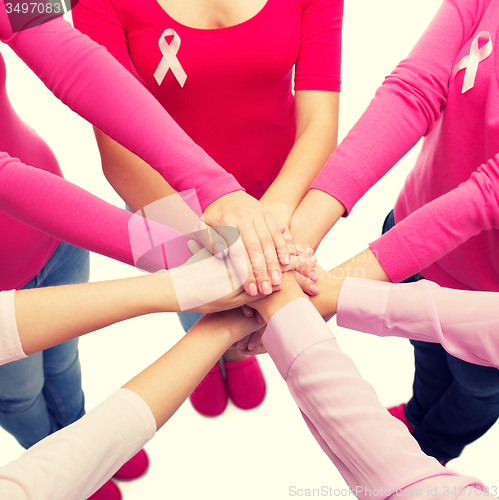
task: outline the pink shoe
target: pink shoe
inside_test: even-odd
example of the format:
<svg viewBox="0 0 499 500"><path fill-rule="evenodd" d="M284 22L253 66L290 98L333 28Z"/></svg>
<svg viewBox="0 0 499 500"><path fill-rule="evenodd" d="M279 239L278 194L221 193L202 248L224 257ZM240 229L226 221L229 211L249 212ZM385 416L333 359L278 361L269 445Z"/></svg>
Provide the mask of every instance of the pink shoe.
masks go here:
<svg viewBox="0 0 499 500"><path fill-rule="evenodd" d="M256 408L264 401L266 393L266 383L258 362L255 356L250 356L238 361L225 363L226 379L229 395L234 404L239 408L245 410Z"/></svg>
<svg viewBox="0 0 499 500"><path fill-rule="evenodd" d="M143 448L139 452L130 459L115 473L113 477L118 480L129 481L137 479L144 475L147 471L149 467L149 459L147 454Z"/></svg>
<svg viewBox="0 0 499 500"><path fill-rule="evenodd" d="M208 373L192 393L189 398L192 405L197 412L204 416L211 417L215 417L220 415L226 410L228 399L227 388L221 372L221 368L218 362Z"/></svg>
<svg viewBox="0 0 499 500"><path fill-rule="evenodd" d="M405 407L405 403L403 403L399 405L394 407L388 408L387 411L394 417L401 421L407 428L411 434L415 434L416 430L414 426L408 422L404 409Z"/></svg>
<svg viewBox="0 0 499 500"><path fill-rule="evenodd" d="M116 484L112 480L108 480L103 486L86 500L122 500L122 495L120 490Z"/></svg>

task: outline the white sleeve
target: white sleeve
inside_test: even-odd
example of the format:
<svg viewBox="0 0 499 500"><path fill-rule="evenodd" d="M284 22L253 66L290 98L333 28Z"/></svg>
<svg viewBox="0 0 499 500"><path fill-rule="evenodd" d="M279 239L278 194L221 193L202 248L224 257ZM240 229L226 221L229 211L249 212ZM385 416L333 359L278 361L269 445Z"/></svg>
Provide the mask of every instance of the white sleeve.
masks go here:
<svg viewBox="0 0 499 500"><path fill-rule="evenodd" d="M15 313L15 301L14 303L15 290L0 292L0 365L26 357L22 347L17 328Z"/></svg>
<svg viewBox="0 0 499 500"><path fill-rule="evenodd" d="M73 424L49 436L33 446L18 459L0 468L0 498L14 500L85 500L106 482L119 468L142 448L156 433L156 424L151 411L145 402L135 393L127 389L120 389L89 413Z"/></svg>

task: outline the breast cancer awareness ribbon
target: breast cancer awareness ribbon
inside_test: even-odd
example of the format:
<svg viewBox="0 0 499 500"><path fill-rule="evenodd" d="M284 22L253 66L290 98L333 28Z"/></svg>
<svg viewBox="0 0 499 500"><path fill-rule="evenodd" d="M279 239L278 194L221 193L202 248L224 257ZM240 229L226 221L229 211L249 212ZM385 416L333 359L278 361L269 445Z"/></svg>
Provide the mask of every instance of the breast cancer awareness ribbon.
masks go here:
<svg viewBox="0 0 499 500"><path fill-rule="evenodd" d="M476 36L472 42L469 55L461 59L455 66L453 70L453 76L454 78L461 69L466 69L463 81L462 93L466 92L474 86L477 71L479 63L488 57L491 53L493 49L490 32L482 31ZM478 44L480 38L487 38L488 40L486 44L479 49Z"/></svg>
<svg viewBox="0 0 499 500"><path fill-rule="evenodd" d="M166 29L161 36L158 42L159 48L163 56L154 74L154 76L159 86L161 84L169 69L170 69L182 88L184 86L187 76L176 55L179 49L181 40L177 33L172 29ZM169 45L164 38L169 35L173 35L173 40Z"/></svg>

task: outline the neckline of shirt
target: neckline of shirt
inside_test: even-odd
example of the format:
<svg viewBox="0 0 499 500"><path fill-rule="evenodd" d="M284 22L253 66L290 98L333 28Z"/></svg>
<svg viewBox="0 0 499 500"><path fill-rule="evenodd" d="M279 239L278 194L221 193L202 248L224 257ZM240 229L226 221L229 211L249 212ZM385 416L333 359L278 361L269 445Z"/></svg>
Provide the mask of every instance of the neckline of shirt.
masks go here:
<svg viewBox="0 0 499 500"><path fill-rule="evenodd" d="M233 25L220 28L198 28L186 25L178 21L169 14L160 4L157 0L152 0L168 19L172 22L179 26L183 29L198 32L208 32L206 33L225 32L231 30L237 29L243 27L248 24L253 22L259 18L267 9L269 5L273 0L267 0L260 10L254 15L248 19L239 23Z"/></svg>

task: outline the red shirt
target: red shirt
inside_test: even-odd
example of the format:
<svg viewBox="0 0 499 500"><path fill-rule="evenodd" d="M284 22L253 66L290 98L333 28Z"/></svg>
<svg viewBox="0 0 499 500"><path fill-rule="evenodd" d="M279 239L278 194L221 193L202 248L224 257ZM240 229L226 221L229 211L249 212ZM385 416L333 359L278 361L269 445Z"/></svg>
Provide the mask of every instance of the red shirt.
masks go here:
<svg viewBox="0 0 499 500"><path fill-rule="evenodd" d="M340 91L340 61L343 0L271 0L253 17L243 23L220 29L198 29L185 26L171 18L155 0L82 0L73 11L74 26L102 45L139 79L190 137L227 171L231 173L252 196L260 198L278 174L295 140L294 96L292 92L294 68L294 89L299 90ZM182 88L170 68L159 86L154 74L163 57L158 43L166 29L173 29L181 41L176 57L187 76ZM173 37L169 35L166 40L169 45Z"/></svg>

